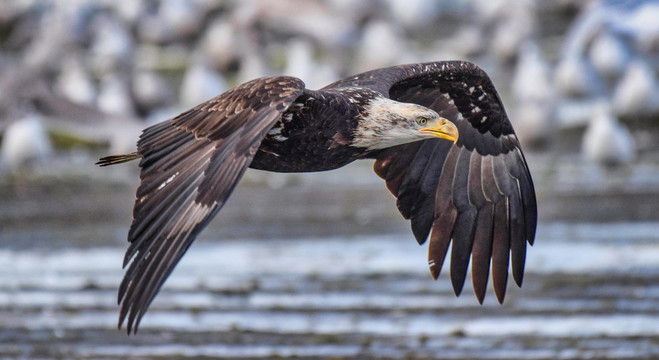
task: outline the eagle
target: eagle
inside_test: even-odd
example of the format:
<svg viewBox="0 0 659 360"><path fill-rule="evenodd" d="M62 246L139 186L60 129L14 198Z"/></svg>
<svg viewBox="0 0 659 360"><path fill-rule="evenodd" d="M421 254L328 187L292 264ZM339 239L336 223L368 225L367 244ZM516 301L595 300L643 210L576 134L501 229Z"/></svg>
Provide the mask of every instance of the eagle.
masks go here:
<svg viewBox="0 0 659 360"><path fill-rule="evenodd" d="M504 301L509 268L518 287L522 285L527 243L533 245L537 221L537 204L533 182L522 150L497 91L486 73L474 63L462 61L440 61L394 66L365 72L338 81L318 90L308 90L302 80L288 76L263 77L244 83L170 119L146 128L141 135L134 153L104 157L96 164L104 166L140 159L140 178L123 266L127 270L118 290L119 329L127 318L127 331L135 333L142 318L165 281L197 236L223 206L247 168L276 172L310 172L332 170L360 159L374 159L374 170L395 198L398 209L404 218L410 220L412 233L420 245L428 240L428 265L433 278L437 280L451 242L450 278L456 295L460 295L471 260L473 286L478 302L483 303L491 268L494 291L499 303Z"/></svg>

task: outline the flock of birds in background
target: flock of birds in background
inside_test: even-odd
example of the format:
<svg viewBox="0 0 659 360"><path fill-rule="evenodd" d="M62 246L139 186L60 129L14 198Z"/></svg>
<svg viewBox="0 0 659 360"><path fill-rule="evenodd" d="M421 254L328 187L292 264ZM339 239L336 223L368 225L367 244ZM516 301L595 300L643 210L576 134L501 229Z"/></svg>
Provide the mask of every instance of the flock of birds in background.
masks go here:
<svg viewBox="0 0 659 360"><path fill-rule="evenodd" d="M547 145L559 130L585 127L581 148L585 158L606 166L633 162L639 144L619 118L659 122L659 1L557 2L494 0L476 0L452 3L429 0L394 1L329 0L324 2L292 0L277 2L276 6L266 1L161 0L152 2L35 0L6 2L0 10L0 27L9 33L0 52L0 130L2 134L0 168L13 171L53 155L49 132L54 128L71 132L82 138L109 143L114 154L132 149L144 124L162 121L250 79L267 75L294 75L304 80L308 88L319 88L351 73L403 63L456 59L474 60L491 74L497 87L510 90L503 100L520 139L528 147ZM580 12L557 47L561 53L552 60L540 42L542 6L562 6ZM436 26L448 12L471 22L461 23L450 33ZM497 70L502 74L513 73L510 85L496 75Z"/></svg>

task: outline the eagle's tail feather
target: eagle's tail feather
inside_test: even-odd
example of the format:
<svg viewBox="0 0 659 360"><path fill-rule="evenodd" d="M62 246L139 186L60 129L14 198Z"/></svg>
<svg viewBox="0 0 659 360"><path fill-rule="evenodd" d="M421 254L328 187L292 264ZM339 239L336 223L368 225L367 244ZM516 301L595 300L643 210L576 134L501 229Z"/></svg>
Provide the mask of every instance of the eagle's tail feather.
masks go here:
<svg viewBox="0 0 659 360"><path fill-rule="evenodd" d="M112 155L100 158L95 164L102 167L126 162L141 158L143 157L136 152L132 152L134 153L116 155Z"/></svg>

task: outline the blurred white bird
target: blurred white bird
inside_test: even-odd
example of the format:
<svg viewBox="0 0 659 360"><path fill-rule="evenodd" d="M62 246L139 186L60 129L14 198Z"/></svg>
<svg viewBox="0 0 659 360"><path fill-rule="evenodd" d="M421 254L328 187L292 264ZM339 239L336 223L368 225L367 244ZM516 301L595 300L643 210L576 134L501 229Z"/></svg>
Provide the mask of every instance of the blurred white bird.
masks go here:
<svg viewBox="0 0 659 360"><path fill-rule="evenodd" d="M21 58L22 63L34 70L40 70L44 69L56 71L61 64L58 62L62 59L62 55L73 49L74 32L71 19L66 17L66 15L56 11L52 12L46 11L40 19L35 23L30 23L30 26L16 26L12 36L20 38L24 35L27 39L32 38L29 44L20 44L25 48ZM2 5L3 9L7 5L3 3Z"/></svg>
<svg viewBox="0 0 659 360"><path fill-rule="evenodd" d="M175 32L177 38L185 37L196 32L202 24L203 13L204 9L200 1L182 0L169 0L167 1L161 1L159 9L159 19L162 23L164 25Z"/></svg>
<svg viewBox="0 0 659 360"><path fill-rule="evenodd" d="M512 82L512 92L514 99L511 111L516 131L526 146L544 146L556 132L557 123L555 113L555 96L551 81L550 68L543 58L536 44L527 42L521 49Z"/></svg>
<svg viewBox="0 0 659 360"><path fill-rule="evenodd" d="M117 73L105 74L101 81L97 101L97 105L99 109L108 114L120 116L135 116L135 107L132 99L129 81Z"/></svg>
<svg viewBox="0 0 659 360"><path fill-rule="evenodd" d="M209 25L205 32L200 44L200 49L208 58L212 66L219 69L224 69L239 57L238 49L239 45L239 41L237 37L236 30L230 19L223 17L215 20Z"/></svg>
<svg viewBox="0 0 659 360"><path fill-rule="evenodd" d="M137 32L141 40L150 43L163 43L183 39L196 34L203 23L204 12L208 9L202 5L200 1L182 0L169 0L160 2L156 13L146 13L137 24Z"/></svg>
<svg viewBox="0 0 659 360"><path fill-rule="evenodd" d="M303 80L307 88L312 89L317 89L335 81L339 77L333 66L326 62L320 62L314 59L314 45L310 40L301 38L294 38L285 44L286 64L283 74L297 77Z"/></svg>
<svg viewBox="0 0 659 360"><path fill-rule="evenodd" d="M611 32L605 30L595 38L589 50L589 58L596 69L609 81L613 81L619 78L624 72L631 59L630 49L625 44L622 39Z"/></svg>
<svg viewBox="0 0 659 360"><path fill-rule="evenodd" d="M536 12L537 1L529 0L473 0L466 3L471 3L470 12L474 14L476 21L470 21L471 26L475 26L483 32L484 42L483 47L499 61L507 63L513 61L518 53L519 49L534 33L537 25ZM468 43L462 46L473 46Z"/></svg>
<svg viewBox="0 0 659 360"><path fill-rule="evenodd" d="M606 91L605 84L599 74L583 56L576 54L571 54L560 60L555 70L554 77L554 85L559 93L567 97L575 97L580 98L602 96Z"/></svg>
<svg viewBox="0 0 659 360"><path fill-rule="evenodd" d="M486 47L486 41L485 36L481 27L474 24L468 24L459 28L455 34L444 42L446 45L442 47L441 51L454 51L458 57L467 57L465 58L473 57L482 53ZM447 46L450 49L442 49Z"/></svg>
<svg viewBox="0 0 659 360"><path fill-rule="evenodd" d="M50 156L53 150L47 131L40 116L32 114L12 123L5 129L2 140L2 145L0 149L0 164L11 172L18 170L22 167L45 160Z"/></svg>
<svg viewBox="0 0 659 360"><path fill-rule="evenodd" d="M500 19L506 16L506 13L510 10L511 6L509 0L472 0L472 7L474 12L475 12L478 19L482 24L487 24L498 21Z"/></svg>
<svg viewBox="0 0 659 360"><path fill-rule="evenodd" d="M268 0L236 1L239 20L245 27L254 27L253 24L258 23L276 33L291 34L311 38L325 48L334 49L340 49L354 32L358 21L362 18L364 10L373 11L373 6L364 1L350 2L348 11L340 11L342 4L332 1L280 0L273 6L274 2Z"/></svg>
<svg viewBox="0 0 659 360"><path fill-rule="evenodd" d="M640 59L635 59L629 66L625 74L618 84L615 90L613 103L615 112L619 115L636 115L649 116L659 114L659 84L657 76L652 68L644 61Z"/></svg>
<svg viewBox="0 0 659 360"><path fill-rule="evenodd" d="M240 67L238 75L238 82L243 83L259 77L263 77L272 73L264 57L263 50L257 43L257 42L253 37L248 34L244 34L243 39L244 41L240 56Z"/></svg>
<svg viewBox="0 0 659 360"><path fill-rule="evenodd" d="M634 41L640 50L646 53L650 53L659 51L659 2L655 0L651 0L643 2L633 9L627 17L621 22L616 24L616 26L626 32Z"/></svg>
<svg viewBox="0 0 659 360"><path fill-rule="evenodd" d="M437 16L441 8L441 2L433 0L408 0L404 1L396 0L387 0L388 5L390 8L390 12L397 22L407 28L423 28L432 22Z"/></svg>
<svg viewBox="0 0 659 360"><path fill-rule="evenodd" d="M78 104L92 106L95 102L97 94L96 87L91 77L80 60L73 57L68 59L64 62L60 73L56 80L55 87L56 92L62 95L71 101Z"/></svg>
<svg viewBox="0 0 659 360"><path fill-rule="evenodd" d="M168 82L161 76L153 71L145 70L138 70L132 80L132 86L135 102L144 109L149 110L169 105L174 102L174 94Z"/></svg>
<svg viewBox="0 0 659 360"><path fill-rule="evenodd" d="M147 10L147 6L146 2L142 1L115 1L111 3L117 15L124 21L128 24L132 25L138 22Z"/></svg>
<svg viewBox="0 0 659 360"><path fill-rule="evenodd" d="M519 3L507 10L507 15L496 24L491 40L489 42L489 51L498 58L501 62L510 62L514 60L519 51L521 46L529 39L535 30L534 28L537 20L529 4L520 1Z"/></svg>
<svg viewBox="0 0 659 360"><path fill-rule="evenodd" d="M286 66L283 73L285 75L294 76L302 79L309 88L315 88L308 84L307 80L313 72L316 65L313 57L314 45L307 40L302 38L294 38L285 43Z"/></svg>
<svg viewBox="0 0 659 360"><path fill-rule="evenodd" d="M240 68L238 76L238 82L242 83L250 80L256 78L266 76L270 73L270 70L264 59L263 59L261 54L257 53L253 55L247 55L243 57L240 64Z"/></svg>
<svg viewBox="0 0 659 360"><path fill-rule="evenodd" d="M403 54L407 53L406 43L399 32L393 26L390 21L374 20L366 25L363 31L358 51L358 60L357 71L366 71L372 69L393 65L401 62L400 60Z"/></svg>
<svg viewBox="0 0 659 360"><path fill-rule="evenodd" d="M129 63L134 49L132 36L124 23L119 19L113 16L105 15L99 15L92 22L93 36L91 40L91 45L90 54L96 69L102 72L107 72Z"/></svg>
<svg viewBox="0 0 659 360"><path fill-rule="evenodd" d="M512 80L512 93L516 100L523 101L531 100L538 101L554 100L554 92L551 80L551 69L543 57L537 44L529 41L524 44L520 49Z"/></svg>
<svg viewBox="0 0 659 360"><path fill-rule="evenodd" d="M554 82L557 92L565 97L580 98L598 98L605 95L608 90L602 76L593 66L588 55L588 46L606 24L618 21L621 17L620 11L616 11L615 8L602 3L593 3L582 12L571 27L566 36L563 52L555 71Z"/></svg>
<svg viewBox="0 0 659 360"><path fill-rule="evenodd" d="M221 74L211 67L207 60L200 55L195 55L183 78L179 94L179 99L182 106L187 108L195 106L216 96L227 90L228 86Z"/></svg>
<svg viewBox="0 0 659 360"><path fill-rule="evenodd" d="M635 156L635 143L628 129L615 118L609 104L605 102L601 102L596 108L589 124L582 139L582 151L586 159L597 163L604 166L615 166L625 164L631 162Z"/></svg>

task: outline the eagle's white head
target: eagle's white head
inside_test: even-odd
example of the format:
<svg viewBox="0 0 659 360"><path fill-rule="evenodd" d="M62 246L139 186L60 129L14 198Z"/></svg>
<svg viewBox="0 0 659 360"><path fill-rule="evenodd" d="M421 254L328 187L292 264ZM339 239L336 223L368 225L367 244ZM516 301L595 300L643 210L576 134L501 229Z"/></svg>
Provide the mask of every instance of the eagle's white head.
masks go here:
<svg viewBox="0 0 659 360"><path fill-rule="evenodd" d="M458 130L456 126L433 110L417 104L399 102L385 97L380 96L373 99L365 106L365 110L358 120L358 125L353 134L354 138L352 146L366 148L370 150L377 150L434 137L438 137L456 142L458 138Z"/></svg>

